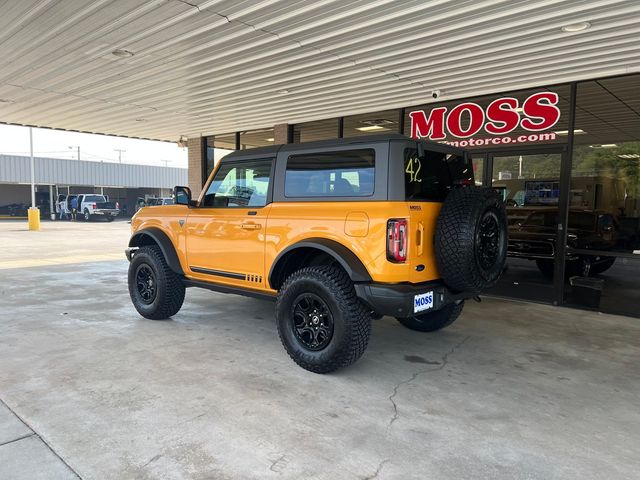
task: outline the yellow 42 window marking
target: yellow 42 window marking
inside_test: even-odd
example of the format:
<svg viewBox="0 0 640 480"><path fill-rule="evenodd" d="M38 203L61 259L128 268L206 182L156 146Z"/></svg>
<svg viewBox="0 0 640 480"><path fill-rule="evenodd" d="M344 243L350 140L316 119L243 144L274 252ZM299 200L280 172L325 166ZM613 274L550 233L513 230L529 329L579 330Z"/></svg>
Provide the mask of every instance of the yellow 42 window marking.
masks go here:
<svg viewBox="0 0 640 480"><path fill-rule="evenodd" d="M419 176L421 168L421 161L417 158L409 158L404 172L410 175L410 183L416 182L420 182L423 180Z"/></svg>

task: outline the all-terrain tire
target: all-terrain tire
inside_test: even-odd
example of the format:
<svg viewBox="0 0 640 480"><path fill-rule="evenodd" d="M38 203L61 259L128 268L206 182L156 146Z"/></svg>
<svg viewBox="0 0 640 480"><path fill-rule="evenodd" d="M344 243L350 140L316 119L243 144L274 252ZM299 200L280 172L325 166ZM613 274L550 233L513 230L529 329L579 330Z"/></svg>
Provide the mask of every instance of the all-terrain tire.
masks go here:
<svg viewBox="0 0 640 480"><path fill-rule="evenodd" d="M508 238L506 213L503 201L493 189L470 186L453 189L447 196L436 223L435 248L437 265L441 277L447 286L456 291L478 293L496 284L502 273L506 262Z"/></svg>
<svg viewBox="0 0 640 480"><path fill-rule="evenodd" d="M83 220L87 222L89 222L91 219L91 215L87 208L85 209L83 213Z"/></svg>
<svg viewBox="0 0 640 480"><path fill-rule="evenodd" d="M155 246L143 246L134 254L129 266L128 275L128 286L131 299L135 308L143 317L154 320L168 319L179 311L183 303L185 295L185 287L180 276L170 269L160 249ZM155 293L151 299L145 299L138 286L138 274L143 270L148 271L147 267L152 275L152 284L155 288Z"/></svg>
<svg viewBox="0 0 640 480"><path fill-rule="evenodd" d="M301 367L314 373L328 373L352 364L361 357L367 346L371 331L370 313L361 303L357 297L351 280L344 270L336 266L318 266L304 268L291 274L282 285L277 298L276 315L279 337L289 356ZM309 294L322 301L327 308L331 318L333 330L327 344L322 349L314 350L307 347L296 331L294 311L299 300Z"/></svg>
<svg viewBox="0 0 640 480"><path fill-rule="evenodd" d="M457 304L454 303L446 306L442 309L420 315L416 315L404 318L396 318L402 325L414 331L427 332L433 332L444 328L452 324L458 318L462 311L464 306L464 301Z"/></svg>

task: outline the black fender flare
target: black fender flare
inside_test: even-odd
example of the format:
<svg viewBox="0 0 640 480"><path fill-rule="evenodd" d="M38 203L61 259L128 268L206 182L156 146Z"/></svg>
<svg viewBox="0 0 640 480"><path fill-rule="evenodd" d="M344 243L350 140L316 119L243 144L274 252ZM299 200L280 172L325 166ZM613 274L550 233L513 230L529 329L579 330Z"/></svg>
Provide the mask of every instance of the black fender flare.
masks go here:
<svg viewBox="0 0 640 480"><path fill-rule="evenodd" d="M132 235L129 241L129 247L139 247L149 244L144 240L144 236L150 238L154 243L158 245L168 265L174 273L181 275L184 275L182 268L173 243L167 234L159 228L155 227L149 227L138 231Z"/></svg>
<svg viewBox="0 0 640 480"><path fill-rule="evenodd" d="M268 277L269 285L273 285L274 275L278 274L279 266L283 266L281 261L290 253L301 248L311 248L319 250L329 255L336 260L347 273L353 282L371 282L372 278L364 265L361 261L353 252L343 245L336 241L322 238L309 238L291 245L278 254L271 266Z"/></svg>

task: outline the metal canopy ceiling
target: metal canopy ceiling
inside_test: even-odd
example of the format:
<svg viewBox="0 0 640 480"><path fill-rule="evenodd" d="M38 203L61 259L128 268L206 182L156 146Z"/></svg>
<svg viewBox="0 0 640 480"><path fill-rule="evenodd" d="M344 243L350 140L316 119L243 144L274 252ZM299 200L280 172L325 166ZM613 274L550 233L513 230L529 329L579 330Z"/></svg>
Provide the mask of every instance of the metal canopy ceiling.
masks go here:
<svg viewBox="0 0 640 480"><path fill-rule="evenodd" d="M137 0L20 0L0 0L0 121L5 122L175 141L182 134L190 136L251 129L427 103L436 88L448 99L568 81L640 71L640 0L575 1L571 0L316 0ZM587 20L592 26L583 32L565 33L560 27ZM130 57L117 57L111 53L118 48L135 53Z"/></svg>

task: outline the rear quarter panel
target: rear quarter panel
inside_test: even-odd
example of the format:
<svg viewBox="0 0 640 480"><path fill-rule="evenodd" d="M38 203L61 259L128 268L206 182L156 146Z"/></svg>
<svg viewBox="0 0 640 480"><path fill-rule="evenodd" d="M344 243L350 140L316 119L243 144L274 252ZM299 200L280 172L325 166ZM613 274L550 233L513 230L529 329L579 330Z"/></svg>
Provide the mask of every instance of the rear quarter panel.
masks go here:
<svg viewBox="0 0 640 480"><path fill-rule="evenodd" d="M440 205L435 203L433 208L422 210L412 216L407 202L327 202L322 202L285 202L273 204L267 221L265 252L265 271L269 271L278 254L291 245L310 238L323 238L333 240L350 249L361 261L374 281L386 283L420 282L438 278L433 255L433 241L432 237L435 221L425 221L425 242L428 238L428 246L420 257L416 257L415 235L413 231L417 229L417 220L423 216L430 219L437 215ZM410 223L409 250L409 259L407 263L398 264L388 261L386 255L386 243L387 221L391 218L408 218ZM345 224L347 217L360 219L364 218L363 213L368 219L368 228L355 227ZM428 266L421 272L415 272L415 261L422 261Z"/></svg>

